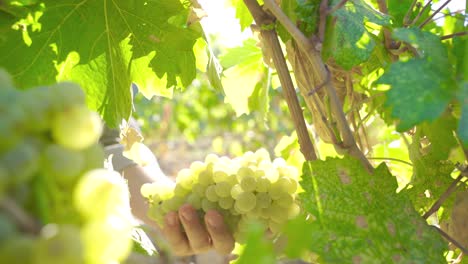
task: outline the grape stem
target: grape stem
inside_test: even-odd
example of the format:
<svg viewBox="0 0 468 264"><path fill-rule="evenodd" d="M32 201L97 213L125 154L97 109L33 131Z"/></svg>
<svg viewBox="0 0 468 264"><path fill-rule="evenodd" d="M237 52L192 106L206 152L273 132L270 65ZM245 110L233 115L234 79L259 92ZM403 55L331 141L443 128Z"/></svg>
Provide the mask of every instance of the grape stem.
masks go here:
<svg viewBox="0 0 468 264"><path fill-rule="evenodd" d="M404 26L408 26L410 22L410 17L412 13L412 12L414 9L418 0L413 0L413 1L410 7L405 15L403 19L403 24Z"/></svg>
<svg viewBox="0 0 468 264"><path fill-rule="evenodd" d="M437 230L446 240L450 242L457 247L464 253L462 254L468 255L468 249L463 246L463 245L453 238L448 234L439 228L439 227L433 225L431 226Z"/></svg>
<svg viewBox="0 0 468 264"><path fill-rule="evenodd" d="M424 6L418 13L411 23L408 25L409 27L414 25L419 19L424 11L429 7L432 2L432 0L429 0Z"/></svg>
<svg viewBox="0 0 468 264"><path fill-rule="evenodd" d="M447 4L451 2L451 0L448 0L443 4L432 14L422 23L419 26L420 30L423 27L432 20L434 16L440 12ZM431 2L430 0L429 2Z"/></svg>
<svg viewBox="0 0 468 264"><path fill-rule="evenodd" d="M355 140L342 108L342 104L337 95L336 90L332 82L326 80L329 73L330 74L322 60L320 54L316 49L312 41L307 38L294 24L275 2L275 0L264 0L265 7L271 12L291 35L305 55L311 68L312 68L315 73L311 78L316 79L318 83L323 84L329 96L333 115L336 117L337 124L343 138L343 147L347 150L349 154L359 159L364 166L369 172L373 172L373 167L369 161L358 147ZM258 5L259 10L265 13L255 0L244 0L247 6Z"/></svg>
<svg viewBox="0 0 468 264"><path fill-rule="evenodd" d="M468 172L468 169L465 168L460 174L451 184L447 189L432 206L423 216L424 219L428 219L431 215L437 211L443 203L451 194L455 189L457 185Z"/></svg>
<svg viewBox="0 0 468 264"><path fill-rule="evenodd" d="M20 229L32 234L38 234L41 228L39 224L20 207L13 200L8 197L3 197L0 203L0 208L6 211L15 221L15 223L19 225Z"/></svg>
<svg viewBox="0 0 468 264"><path fill-rule="evenodd" d="M463 36L468 35L468 31L461 31L463 32L459 32L451 34L445 35L440 37L441 40L444 40L460 36Z"/></svg>
<svg viewBox="0 0 468 264"><path fill-rule="evenodd" d="M318 159L312 142L309 135L301 107L300 106L290 74L277 36L276 31L267 28L274 23L274 18L272 17L261 8L256 0L243 0L254 18L256 23L261 29L261 38L265 43L265 47L269 48L271 56L279 77L282 86L284 90L284 95L289 109L297 132L300 149L306 160L310 161Z"/></svg>

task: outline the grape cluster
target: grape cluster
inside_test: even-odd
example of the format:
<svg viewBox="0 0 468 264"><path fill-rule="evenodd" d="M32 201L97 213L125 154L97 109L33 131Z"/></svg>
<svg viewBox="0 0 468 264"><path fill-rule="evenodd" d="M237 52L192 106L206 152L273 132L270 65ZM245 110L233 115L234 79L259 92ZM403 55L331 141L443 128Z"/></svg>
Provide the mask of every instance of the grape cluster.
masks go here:
<svg viewBox="0 0 468 264"><path fill-rule="evenodd" d="M277 158L271 161L269 154L265 149L260 149L255 152L246 152L243 156L232 159L211 154L206 157L204 162L197 161L191 164L189 168L181 170L177 176L175 185L156 183L142 185L141 194L148 199L151 204L148 215L162 226L164 217L168 212L175 211L181 206L186 203L190 204L202 214L212 209L217 210L223 215L226 222L231 229L237 241L242 242L249 222L253 220L260 222L274 234L278 234L282 225L289 219L293 218L299 214L300 208L295 199L298 183L298 172L295 167L288 166L283 158Z"/></svg>
<svg viewBox="0 0 468 264"><path fill-rule="evenodd" d="M131 232L130 211L128 201L128 188L119 173L103 168L104 158L103 147L97 143L102 131L102 123L98 114L89 110L85 104L85 94L78 85L66 82L23 90L15 89L9 75L0 68L0 263L45 264L93 264L116 263L127 256L131 248Z"/></svg>

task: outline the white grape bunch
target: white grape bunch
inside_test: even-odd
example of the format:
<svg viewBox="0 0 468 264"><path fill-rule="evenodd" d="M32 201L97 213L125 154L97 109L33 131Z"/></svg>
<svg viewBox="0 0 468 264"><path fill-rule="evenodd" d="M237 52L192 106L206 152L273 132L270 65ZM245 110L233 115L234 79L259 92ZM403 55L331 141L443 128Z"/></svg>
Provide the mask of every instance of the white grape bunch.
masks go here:
<svg viewBox="0 0 468 264"><path fill-rule="evenodd" d="M122 263L130 253L132 246L131 232L133 227L129 203L128 187L120 174L114 171L104 169L104 150L98 142L102 131L103 125L98 114L88 109L85 103L85 94L79 85L68 82L63 82L49 86L36 87L24 90L16 90L8 74L0 68L0 205L7 203L28 215L37 226L35 230L26 229L14 220L16 216L0 209L0 263L49 264L61 263L84 264Z"/></svg>
<svg viewBox="0 0 468 264"><path fill-rule="evenodd" d="M269 229L274 234L278 234L286 221L295 217L300 213L300 208L296 199L296 195L298 187L298 172L296 168L287 165L283 158L277 158L272 161L266 149L260 149L255 152L246 152L243 156L232 159L211 154L206 157L204 162L197 161L191 164L190 168L184 169L178 173L175 186L155 183L142 185L141 194L147 198L150 204L148 215L159 224L163 225L164 216L171 211L176 211L184 204L188 203L203 214L210 210L218 210L223 216L238 242L242 242L249 221L255 220L264 224L265 229Z"/></svg>

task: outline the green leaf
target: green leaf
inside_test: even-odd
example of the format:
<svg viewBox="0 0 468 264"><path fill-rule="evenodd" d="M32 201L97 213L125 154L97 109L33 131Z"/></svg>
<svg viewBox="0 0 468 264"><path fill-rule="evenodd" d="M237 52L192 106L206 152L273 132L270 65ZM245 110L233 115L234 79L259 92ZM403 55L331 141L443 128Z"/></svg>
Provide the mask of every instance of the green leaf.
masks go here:
<svg viewBox="0 0 468 264"><path fill-rule="evenodd" d="M457 146L457 142L453 134L453 133L457 128L457 120L453 116L449 115L445 115L432 122L424 122L421 126L422 134L424 134L430 142L430 150L431 154L435 160L446 160L449 156L451 149Z"/></svg>
<svg viewBox="0 0 468 264"><path fill-rule="evenodd" d="M233 263L238 264L250 264L254 263L263 264L268 264L275 263L276 259L271 241L265 239L265 228L260 224L254 222L248 226L246 245L242 253L239 257L240 258Z"/></svg>
<svg viewBox="0 0 468 264"><path fill-rule="evenodd" d="M213 53L210 49L209 54L209 60L207 66L207 73L208 79L213 88L219 92L224 93L224 89L223 88L221 79L223 72L223 68L220 63L218 59Z"/></svg>
<svg viewBox="0 0 468 264"><path fill-rule="evenodd" d="M443 263L445 260L443 255L446 244L434 229L429 227L414 209L406 195L396 193L397 183L384 164L377 167L371 176L357 160L347 157L343 159L330 158L325 161L315 161L304 164L301 185L306 192L299 194L304 207L312 216L315 220L310 223L314 228L312 233L306 235L314 236L314 241L310 246L310 250L320 256L327 263L373 263L377 260L383 263Z"/></svg>
<svg viewBox="0 0 468 264"><path fill-rule="evenodd" d="M374 9L362 0L356 0L354 1L349 1L341 8L332 14L335 19L329 21L325 35L323 55L324 59L332 58L339 65L345 69L348 70L357 65L368 60L376 44L373 35L366 29L366 22L371 22L380 25L388 25L390 21L388 16L380 13ZM340 0L333 0L332 5L338 4Z"/></svg>
<svg viewBox="0 0 468 264"><path fill-rule="evenodd" d="M164 90L172 87L189 85L196 75L195 58L192 48L195 42L201 35L201 30L198 24L187 27L186 20L189 10L178 1L167 0L155 1L146 1L142 0L118 2L65 0L60 2L48 0L41 2L45 8L38 21L40 26L35 29L31 26L26 27L31 43L27 45L23 39L22 32L10 29L6 38L0 40L0 49L7 51L0 54L0 64L12 73L18 85L22 88L53 83L58 80L72 80L82 85L87 93L87 102L90 107L99 111L109 125L114 126L130 116L132 99L130 91L130 82L135 82L146 96L150 97L155 94L165 94Z"/></svg>
<svg viewBox="0 0 468 264"><path fill-rule="evenodd" d="M451 76L450 68L441 68L430 63L425 59L413 59L406 62L399 62L393 63L390 67L377 82L379 84L389 84L392 88L386 92L387 99L384 106L391 108L392 116L400 120L397 126L397 131L405 131L418 124L424 121L433 121L443 113L453 96L453 83Z"/></svg>
<svg viewBox="0 0 468 264"><path fill-rule="evenodd" d="M239 21L242 32L243 31L253 23L253 18L248 9L244 3L243 0L229 0L231 1L231 5L235 8L236 12L236 17Z"/></svg>
<svg viewBox="0 0 468 264"><path fill-rule="evenodd" d="M248 104L250 112L255 112L259 113L259 122L263 122L264 125L266 125L267 114L269 110L269 104L270 100L269 91L269 87L270 83L268 81L269 75L268 73L269 69L265 68L265 75L266 77L259 81L255 86L255 88L248 100Z"/></svg>
<svg viewBox="0 0 468 264"><path fill-rule="evenodd" d="M306 218L301 216L289 221L288 222L285 227L283 233L287 238L288 242L284 250L285 254L290 258L298 258L302 257L313 244L315 239L313 235L306 235L309 234L313 234L314 230L314 226L310 224L310 221L307 221Z"/></svg>
<svg viewBox="0 0 468 264"><path fill-rule="evenodd" d="M228 50L225 54L220 57L220 63L225 68L224 73L224 77L222 81L223 86L226 97L225 101L231 104L238 116L250 112L249 105L249 98L254 91L256 85L263 77L263 70L265 67L263 64L261 49L256 46L256 41L252 39L249 39L244 42L242 47L236 47Z"/></svg>
<svg viewBox="0 0 468 264"><path fill-rule="evenodd" d="M393 37L398 40L408 43L416 49L419 57L425 58L433 67L438 67L442 69L450 67L447 55L447 49L442 43L439 37L432 33L420 30L419 28L398 28L393 31Z"/></svg>
<svg viewBox="0 0 468 264"><path fill-rule="evenodd" d="M393 26L396 27L401 27L403 26L404 18L411 6L412 2L412 1L391 0L387 0L386 2L387 2L388 13L393 19L392 18ZM413 10L410 14L411 14L415 13L414 12Z"/></svg>

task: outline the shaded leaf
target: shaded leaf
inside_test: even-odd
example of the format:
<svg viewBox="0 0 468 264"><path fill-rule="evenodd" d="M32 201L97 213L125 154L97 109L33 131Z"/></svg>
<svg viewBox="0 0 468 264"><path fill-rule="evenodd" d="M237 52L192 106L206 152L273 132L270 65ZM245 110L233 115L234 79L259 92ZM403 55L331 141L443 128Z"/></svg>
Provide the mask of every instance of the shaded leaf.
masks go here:
<svg viewBox="0 0 468 264"><path fill-rule="evenodd" d="M325 36L323 55L324 59L332 58L340 66L348 70L357 65L368 60L376 44L373 35L366 29L366 22L370 22L381 25L388 25L390 21L388 16L382 14L375 10L369 5L362 0L357 0L353 1L349 1L341 8L332 14L333 18L327 24L327 28ZM333 0L332 5L338 4L341 0Z"/></svg>
<svg viewBox="0 0 468 264"><path fill-rule="evenodd" d="M316 219L309 224L314 227L313 235L314 240L309 249L316 253L327 263L374 263L377 259L383 263L441 263L445 260L443 255L446 245L440 236L417 214L406 195L396 193L397 184L385 165L381 164L372 175L368 174L359 161L348 157L343 159L330 158L325 161L312 161L304 164L301 186L307 192L300 194L304 207Z"/></svg>

